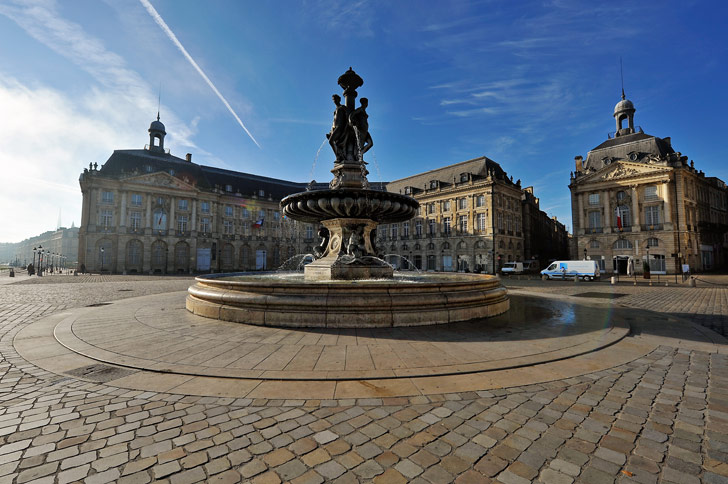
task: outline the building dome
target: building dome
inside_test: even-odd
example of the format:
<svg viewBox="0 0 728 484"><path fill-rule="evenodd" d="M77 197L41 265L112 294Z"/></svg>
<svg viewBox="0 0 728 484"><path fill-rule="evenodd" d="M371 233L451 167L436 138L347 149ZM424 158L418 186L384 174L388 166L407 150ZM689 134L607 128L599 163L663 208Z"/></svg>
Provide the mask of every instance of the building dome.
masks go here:
<svg viewBox="0 0 728 484"><path fill-rule="evenodd" d="M624 97L615 105L614 112L615 115L626 111L634 111L635 109L634 105L633 104L630 100L626 99Z"/></svg>
<svg viewBox="0 0 728 484"><path fill-rule="evenodd" d="M149 131L150 132L156 131L159 132L166 134L166 131L165 126L157 117L157 120L155 120L150 124Z"/></svg>

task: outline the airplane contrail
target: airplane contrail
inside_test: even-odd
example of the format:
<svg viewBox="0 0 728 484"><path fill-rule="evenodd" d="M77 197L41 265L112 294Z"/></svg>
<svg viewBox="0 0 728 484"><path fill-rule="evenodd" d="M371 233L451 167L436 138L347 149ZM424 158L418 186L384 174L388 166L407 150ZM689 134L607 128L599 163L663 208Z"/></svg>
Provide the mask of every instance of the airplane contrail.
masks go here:
<svg viewBox="0 0 728 484"><path fill-rule="evenodd" d="M164 21L149 0L139 0L151 16L180 51L206 82L209 86L222 102L255 144L258 148L262 148L224 97L187 51L170 28Z"/></svg>

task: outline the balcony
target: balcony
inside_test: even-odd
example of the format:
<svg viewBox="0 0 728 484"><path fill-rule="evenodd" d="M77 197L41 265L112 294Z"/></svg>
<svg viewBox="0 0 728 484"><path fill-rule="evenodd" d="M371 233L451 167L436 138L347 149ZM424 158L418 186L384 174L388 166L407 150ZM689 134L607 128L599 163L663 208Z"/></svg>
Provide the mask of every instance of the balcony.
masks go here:
<svg viewBox="0 0 728 484"><path fill-rule="evenodd" d="M590 227L585 229L585 233L587 234L594 233L603 233L603 227Z"/></svg>
<svg viewBox="0 0 728 484"><path fill-rule="evenodd" d="M177 230L176 232L176 236L179 237L190 237L190 231L184 230Z"/></svg>
<svg viewBox="0 0 728 484"><path fill-rule="evenodd" d="M641 230L644 231L648 231L663 230L663 226L662 224L658 224L652 225L643 224L642 226L641 224Z"/></svg>
<svg viewBox="0 0 728 484"><path fill-rule="evenodd" d="M130 227L128 227L126 232L129 234L142 234L144 230L138 227L136 228Z"/></svg>
<svg viewBox="0 0 728 484"><path fill-rule="evenodd" d="M631 232L632 230L631 224L626 226L623 226L621 229L616 226L614 226L612 227L612 231L615 233L627 232Z"/></svg>
<svg viewBox="0 0 728 484"><path fill-rule="evenodd" d="M223 234L222 237L222 239L227 240L235 240L235 234Z"/></svg>

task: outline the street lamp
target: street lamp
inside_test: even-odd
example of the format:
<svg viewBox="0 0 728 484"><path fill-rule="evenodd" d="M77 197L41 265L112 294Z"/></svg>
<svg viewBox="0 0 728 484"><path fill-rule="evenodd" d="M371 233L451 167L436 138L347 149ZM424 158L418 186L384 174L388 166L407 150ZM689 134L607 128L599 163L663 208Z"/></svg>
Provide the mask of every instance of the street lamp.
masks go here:
<svg viewBox="0 0 728 484"><path fill-rule="evenodd" d="M34 247L33 250L33 268L35 273L37 270L36 258L36 254L38 250L37 247Z"/></svg>
<svg viewBox="0 0 728 484"><path fill-rule="evenodd" d="M585 246L583 250L584 254L584 260L587 260L587 249Z"/></svg>
<svg viewBox="0 0 728 484"><path fill-rule="evenodd" d="M38 261L38 265L39 267L37 272L38 276L42 276L42 270L43 254L44 252L41 244L38 247L38 252L39 256Z"/></svg>
<svg viewBox="0 0 728 484"><path fill-rule="evenodd" d="M104 268L104 252L105 250L103 246L100 248L101 256L101 272L103 272Z"/></svg>

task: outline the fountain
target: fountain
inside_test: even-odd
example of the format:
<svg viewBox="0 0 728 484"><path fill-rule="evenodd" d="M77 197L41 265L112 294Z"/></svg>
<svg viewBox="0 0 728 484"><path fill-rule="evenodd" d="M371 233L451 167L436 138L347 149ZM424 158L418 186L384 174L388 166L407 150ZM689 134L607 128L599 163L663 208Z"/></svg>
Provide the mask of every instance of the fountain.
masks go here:
<svg viewBox="0 0 728 484"><path fill-rule="evenodd" d="M188 310L198 315L230 321L261 325L307 327L373 327L406 326L449 323L499 315L510 308L506 290L494 275L431 273L412 276L395 275L391 265L386 263L376 245L376 229L379 223L394 223L408 220L414 216L419 205L413 198L395 193L370 189L364 155L374 144L368 128L367 99L362 97L359 107L354 106L358 89L364 82L351 68L337 80L344 94L344 105L337 94L332 95L335 106L333 125L326 137L336 157L328 190L309 190L286 197L280 202L284 215L292 219L320 225L321 244L313 249L315 260L305 266L303 275L257 274L220 274L197 277L196 284L189 288L186 305Z"/></svg>

